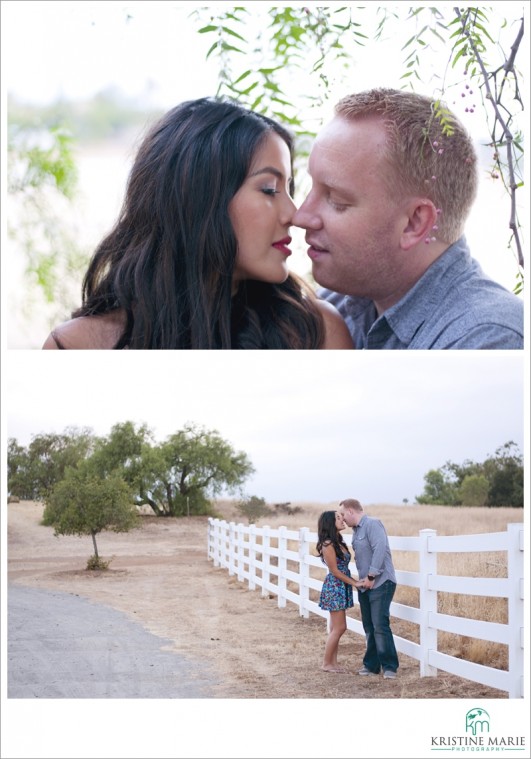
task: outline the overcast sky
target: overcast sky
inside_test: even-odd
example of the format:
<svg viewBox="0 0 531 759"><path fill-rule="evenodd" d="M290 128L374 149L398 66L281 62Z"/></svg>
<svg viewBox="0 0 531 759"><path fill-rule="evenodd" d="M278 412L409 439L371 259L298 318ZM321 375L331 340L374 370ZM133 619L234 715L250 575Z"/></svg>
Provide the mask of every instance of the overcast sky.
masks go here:
<svg viewBox="0 0 531 759"><path fill-rule="evenodd" d="M4 407L7 412L7 434L26 446L36 433L61 432L68 426L89 427L98 435L106 435L115 423L130 420L150 426L160 441L190 421L217 431L236 448L247 453L257 471L245 490L271 502L294 501L328 502L354 496L366 504L412 502L423 489L425 472L450 460L459 463L467 459L481 461L511 439L523 449L524 433L523 378L523 352L349 352L345 351L227 352L51 352L11 351L5 370Z"/></svg>

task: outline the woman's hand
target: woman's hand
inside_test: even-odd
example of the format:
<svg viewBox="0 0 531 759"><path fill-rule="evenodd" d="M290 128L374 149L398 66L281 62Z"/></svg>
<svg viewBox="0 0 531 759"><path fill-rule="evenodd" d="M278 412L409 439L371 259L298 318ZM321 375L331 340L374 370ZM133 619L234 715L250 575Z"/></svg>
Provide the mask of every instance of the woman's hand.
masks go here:
<svg viewBox="0 0 531 759"><path fill-rule="evenodd" d="M369 580L367 577L360 580L359 580L358 588L372 589L375 580Z"/></svg>

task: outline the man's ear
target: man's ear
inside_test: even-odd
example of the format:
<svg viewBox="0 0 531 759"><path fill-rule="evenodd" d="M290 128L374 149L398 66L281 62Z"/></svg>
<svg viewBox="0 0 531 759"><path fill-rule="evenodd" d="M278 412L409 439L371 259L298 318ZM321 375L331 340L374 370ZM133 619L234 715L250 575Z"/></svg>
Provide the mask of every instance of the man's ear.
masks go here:
<svg viewBox="0 0 531 759"><path fill-rule="evenodd" d="M401 248L407 251L419 244L431 239L436 233L433 229L437 223L438 215L434 204L430 199L424 198L413 198L407 210L408 216L406 225L403 230L400 239Z"/></svg>

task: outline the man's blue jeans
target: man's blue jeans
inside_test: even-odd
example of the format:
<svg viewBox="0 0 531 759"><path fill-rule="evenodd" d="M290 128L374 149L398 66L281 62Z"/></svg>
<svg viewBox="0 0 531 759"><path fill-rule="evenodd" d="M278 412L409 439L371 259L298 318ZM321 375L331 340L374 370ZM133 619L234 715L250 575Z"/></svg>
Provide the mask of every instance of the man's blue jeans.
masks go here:
<svg viewBox="0 0 531 759"><path fill-rule="evenodd" d="M378 588L362 592L358 590L358 598L360 605L362 622L366 637L367 648L363 660L364 666L372 672L379 673L379 669L397 671L399 665L398 658L390 625L389 610L396 588L396 584L388 579Z"/></svg>

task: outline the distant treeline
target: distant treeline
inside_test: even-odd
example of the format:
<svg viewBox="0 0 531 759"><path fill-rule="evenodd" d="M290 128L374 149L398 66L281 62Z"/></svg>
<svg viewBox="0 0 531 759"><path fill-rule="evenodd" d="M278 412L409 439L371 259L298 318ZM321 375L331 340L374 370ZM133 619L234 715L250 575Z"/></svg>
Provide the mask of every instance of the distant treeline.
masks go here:
<svg viewBox="0 0 531 759"><path fill-rule="evenodd" d="M458 506L523 507L524 472L522 455L514 442L509 441L481 463L472 462L468 460L459 465L448 460L440 469L430 470L424 477L425 484L424 491L417 499L418 503Z"/></svg>
<svg viewBox="0 0 531 759"><path fill-rule="evenodd" d="M109 88L100 92L90 99L83 101L73 101L59 99L48 105L25 104L12 96L8 96L8 126L11 131L48 130L59 127L70 132L76 142L81 143L116 138L133 128L141 129L163 114L162 110L149 107L137 100L128 99L115 88Z"/></svg>

